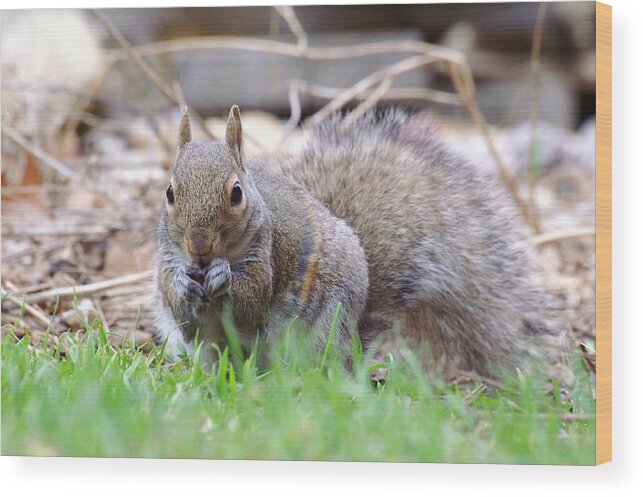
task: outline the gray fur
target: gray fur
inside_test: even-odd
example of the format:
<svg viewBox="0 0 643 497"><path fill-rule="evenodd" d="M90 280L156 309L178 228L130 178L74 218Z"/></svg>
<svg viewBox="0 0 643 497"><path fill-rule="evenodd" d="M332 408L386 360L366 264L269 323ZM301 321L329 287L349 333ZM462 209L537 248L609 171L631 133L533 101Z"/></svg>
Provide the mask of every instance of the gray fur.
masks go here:
<svg viewBox="0 0 643 497"><path fill-rule="evenodd" d="M428 136L419 129L412 117L400 111L389 111L380 116L370 113L356 122L344 126L337 114L317 128L301 155L274 162L277 169L304 187L341 219L345 220L357 233L367 258L370 284L366 307L358 326L364 346L387 341L397 326L411 346L418 346L426 337L435 358L447 365L487 374L500 367L520 365L526 346L523 320L538 310L538 295L531 282L532 271L522 228L496 179L483 177L467 162L449 152L432 134Z"/></svg>

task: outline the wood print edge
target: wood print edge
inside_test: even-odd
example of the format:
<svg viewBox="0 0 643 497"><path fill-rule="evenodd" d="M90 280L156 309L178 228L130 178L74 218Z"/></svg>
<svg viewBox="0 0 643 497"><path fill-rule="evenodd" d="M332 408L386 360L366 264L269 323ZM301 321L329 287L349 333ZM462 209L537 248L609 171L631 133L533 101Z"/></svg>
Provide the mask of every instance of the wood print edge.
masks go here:
<svg viewBox="0 0 643 497"><path fill-rule="evenodd" d="M612 61L612 6L596 2L596 9L596 464L601 464L612 460L612 241L611 237L612 229Z"/></svg>

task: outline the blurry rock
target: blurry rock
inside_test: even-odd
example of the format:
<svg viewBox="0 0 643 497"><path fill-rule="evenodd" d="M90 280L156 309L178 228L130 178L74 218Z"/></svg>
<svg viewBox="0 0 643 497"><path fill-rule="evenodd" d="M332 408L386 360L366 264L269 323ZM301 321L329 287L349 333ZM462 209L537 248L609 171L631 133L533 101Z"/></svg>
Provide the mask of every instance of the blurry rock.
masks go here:
<svg viewBox="0 0 643 497"><path fill-rule="evenodd" d="M99 37L85 14L79 11L46 9L25 11L3 11L1 20L0 57L2 64L2 90L1 94L2 120L30 139L49 148L62 145L53 138L68 117L70 112L84 90L101 72L104 60L104 54ZM24 161L24 152L16 147L8 140L3 140L3 157L8 156L20 163ZM66 149L70 144L62 144Z"/></svg>
<svg viewBox="0 0 643 497"><path fill-rule="evenodd" d="M533 96L533 77L529 50L520 50L512 45L515 34L508 31L504 36L496 33L505 42L499 45L479 35L474 24L469 22L458 22L451 26L442 38L440 44L464 54L476 80L477 92L477 101L487 120L493 124L518 124L529 120ZM577 115L578 81L573 67L582 63L582 54L574 54L573 59L561 69L556 59L561 54L542 50L538 91L538 103L539 115L542 120L562 127L571 128L576 124ZM446 73L443 69L441 73L446 78Z"/></svg>
<svg viewBox="0 0 643 497"><path fill-rule="evenodd" d="M79 97L79 92L99 74L103 66L104 55L98 36L83 12L68 10L32 10L20 12L7 18L3 11L2 34L0 40L3 74L2 115L21 132L32 137L42 137L54 134L63 123L70 109Z"/></svg>
<svg viewBox="0 0 643 497"><path fill-rule="evenodd" d="M495 76L477 81L477 100L483 113L492 124L504 124L513 125L529 121L532 103L532 75L528 59L523 54L520 65L514 62L498 67L494 70ZM577 124L578 114L578 98L575 75L567 68L561 69L543 60L538 89L538 115L540 120L563 128L572 129Z"/></svg>

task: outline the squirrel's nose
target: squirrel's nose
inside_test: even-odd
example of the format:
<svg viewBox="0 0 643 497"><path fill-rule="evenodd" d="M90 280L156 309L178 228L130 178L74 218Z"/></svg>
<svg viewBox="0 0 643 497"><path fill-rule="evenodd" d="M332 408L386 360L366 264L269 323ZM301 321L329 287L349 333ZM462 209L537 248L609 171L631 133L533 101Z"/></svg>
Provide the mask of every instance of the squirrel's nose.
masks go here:
<svg viewBox="0 0 643 497"><path fill-rule="evenodd" d="M197 232L188 236L188 249L192 255L201 256L207 255L211 251L212 245L212 241L205 233L201 232Z"/></svg>

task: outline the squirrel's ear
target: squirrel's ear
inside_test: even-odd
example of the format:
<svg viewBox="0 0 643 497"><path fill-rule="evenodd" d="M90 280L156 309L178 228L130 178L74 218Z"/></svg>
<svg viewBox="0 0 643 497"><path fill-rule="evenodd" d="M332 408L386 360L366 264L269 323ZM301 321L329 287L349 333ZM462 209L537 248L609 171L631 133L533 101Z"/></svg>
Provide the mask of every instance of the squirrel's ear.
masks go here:
<svg viewBox="0 0 643 497"><path fill-rule="evenodd" d="M243 167L242 140L242 127L239 108L237 105L233 105L230 111L226 126L226 142L234 153L240 166Z"/></svg>
<svg viewBox="0 0 643 497"><path fill-rule="evenodd" d="M184 107L179 134L179 149L181 149L190 142L192 138L190 120L189 116L188 107Z"/></svg>

